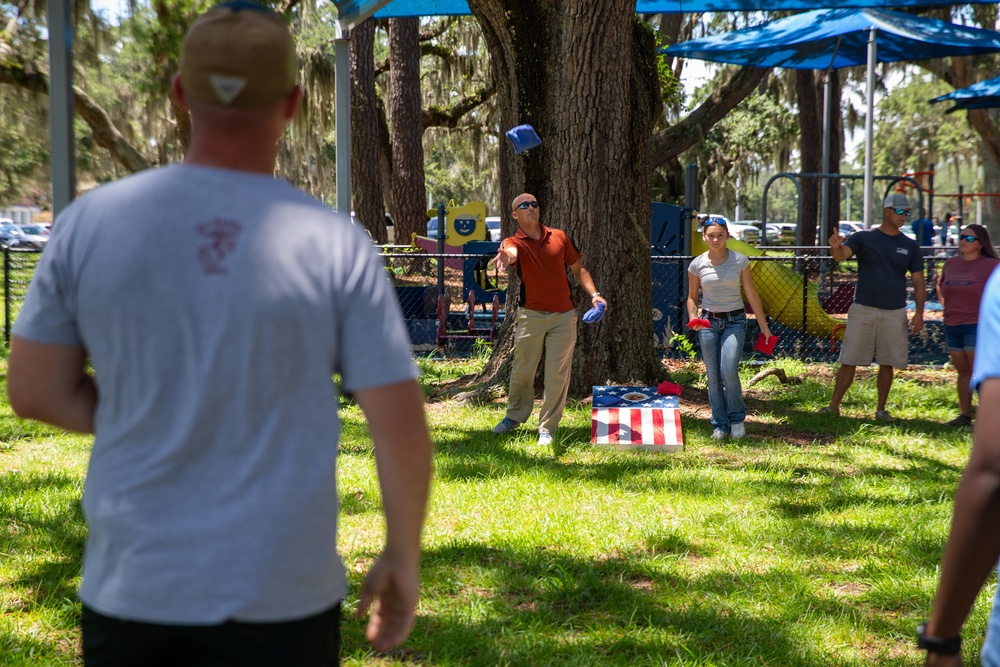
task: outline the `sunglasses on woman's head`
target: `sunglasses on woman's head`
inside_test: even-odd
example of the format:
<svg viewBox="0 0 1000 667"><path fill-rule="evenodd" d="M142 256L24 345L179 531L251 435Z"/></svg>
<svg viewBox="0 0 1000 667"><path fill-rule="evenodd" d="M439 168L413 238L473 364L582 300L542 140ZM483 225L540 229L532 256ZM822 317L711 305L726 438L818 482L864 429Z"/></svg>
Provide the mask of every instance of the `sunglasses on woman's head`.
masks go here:
<svg viewBox="0 0 1000 667"><path fill-rule="evenodd" d="M527 201L523 202L515 207L516 209L527 210L529 207L539 209L539 205L537 201Z"/></svg>
<svg viewBox="0 0 1000 667"><path fill-rule="evenodd" d="M968 234L966 235L961 235L959 238L966 241L970 242L974 242L978 240L978 238L974 235Z"/></svg>

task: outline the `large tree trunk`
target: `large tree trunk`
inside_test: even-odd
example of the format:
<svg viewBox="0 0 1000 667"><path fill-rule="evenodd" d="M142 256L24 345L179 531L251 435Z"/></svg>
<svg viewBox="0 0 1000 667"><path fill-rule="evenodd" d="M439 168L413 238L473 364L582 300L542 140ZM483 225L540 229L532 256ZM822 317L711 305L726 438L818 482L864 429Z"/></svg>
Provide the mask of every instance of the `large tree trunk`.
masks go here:
<svg viewBox="0 0 1000 667"><path fill-rule="evenodd" d="M351 30L351 144L352 200L356 216L378 244L388 243L387 229L385 222L380 166L381 126L379 122L375 84L373 49L375 30L375 20L370 18Z"/></svg>
<svg viewBox="0 0 1000 667"><path fill-rule="evenodd" d="M420 82L419 77L420 50L419 43L419 21L416 17L389 20L390 88L390 136L392 148L391 181L392 196L390 200L397 238L410 239L411 233L426 234L427 211L423 161Z"/></svg>
<svg viewBox="0 0 1000 667"><path fill-rule="evenodd" d="M505 206L522 191L534 194L541 203L542 223L565 230L584 253L583 262L610 303L608 316L598 325L580 325L570 392L578 396L589 394L593 385L609 383L653 383L662 373L653 345L650 249L650 152L652 123L660 103L653 36L647 26L636 24L634 0L600 0L587 4L587 11L579 11L578 0L470 0L469 6L482 28L491 57L502 131L523 123L532 124L542 140L541 146L519 156L505 139L500 144L501 202ZM509 373L509 354L517 286L514 279L508 301L508 324L480 379L486 383L505 382ZM582 312L590 302L577 286L575 296Z"/></svg>
<svg viewBox="0 0 1000 667"><path fill-rule="evenodd" d="M821 171L822 159L822 141L821 112L822 86L818 86L815 74L812 70L795 70L795 77L799 115L800 137L800 172L816 173ZM802 178L801 218L799 224L803 246L813 246L817 243L816 233L818 205L818 190L815 178Z"/></svg>

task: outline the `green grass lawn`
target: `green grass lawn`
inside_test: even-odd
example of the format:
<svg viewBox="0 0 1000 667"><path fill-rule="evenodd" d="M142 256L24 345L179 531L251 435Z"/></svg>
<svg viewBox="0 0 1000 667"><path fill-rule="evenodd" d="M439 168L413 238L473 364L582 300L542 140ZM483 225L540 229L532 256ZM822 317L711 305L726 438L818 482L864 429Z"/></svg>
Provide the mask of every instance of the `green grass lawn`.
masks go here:
<svg viewBox="0 0 1000 667"><path fill-rule="evenodd" d="M957 414L953 375L943 370L910 370L898 376L888 408L905 421L895 425L874 424L875 375L864 368L837 418L814 414L829 398L832 368L781 361L780 366L805 382L786 386L769 377L746 392L751 413L745 441L712 442L700 364L677 365L670 377L681 383L685 450L673 453L621 452L589 445L590 405L571 401L559 433L561 454L536 445L532 427L511 436L492 436L490 429L503 415L503 404L471 407L431 399L428 415L437 449L435 482L425 535L424 588L416 626L405 647L382 656L371 653L362 639L363 623L344 614L344 665L741 665L745 666L919 665L922 656L914 647L914 627L928 614L951 513L953 493L969 452L970 433L940 425ZM15 420L0 398L0 665L79 665L76 589L85 532L79 506L89 440ZM340 478L343 507L339 541L353 589L344 609L353 612L358 583L380 547L383 529L371 444L358 408L345 407ZM993 586L979 600L966 634L965 661L976 665ZM474 370L474 363L422 362L429 394L435 384Z"/></svg>

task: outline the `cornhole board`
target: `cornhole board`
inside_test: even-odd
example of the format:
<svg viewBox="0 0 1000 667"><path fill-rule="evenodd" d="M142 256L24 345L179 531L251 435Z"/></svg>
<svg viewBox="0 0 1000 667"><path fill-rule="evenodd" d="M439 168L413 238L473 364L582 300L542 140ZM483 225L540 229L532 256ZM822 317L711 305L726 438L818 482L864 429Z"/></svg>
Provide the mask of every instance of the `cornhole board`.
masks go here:
<svg viewBox="0 0 1000 667"><path fill-rule="evenodd" d="M592 444L612 446L620 450L637 449L652 451L674 451L684 449L678 396L657 394L656 386L594 386L593 390L592 427Z"/></svg>

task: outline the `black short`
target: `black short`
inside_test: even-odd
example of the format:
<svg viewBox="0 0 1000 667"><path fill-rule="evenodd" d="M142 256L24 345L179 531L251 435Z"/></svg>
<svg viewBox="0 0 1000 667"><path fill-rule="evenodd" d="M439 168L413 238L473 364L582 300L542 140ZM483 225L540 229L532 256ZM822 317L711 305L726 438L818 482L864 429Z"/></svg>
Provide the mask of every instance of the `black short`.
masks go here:
<svg viewBox="0 0 1000 667"><path fill-rule="evenodd" d="M122 620L105 616L85 606L82 614L83 656L86 667L252 667L335 667L339 666L340 638L340 603L332 608L315 616L294 621L273 623L226 622L220 625L200 626L165 625Z"/></svg>

